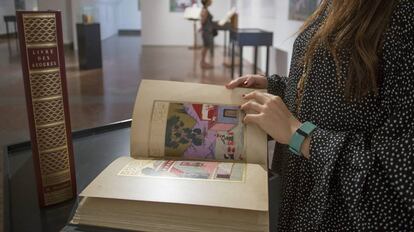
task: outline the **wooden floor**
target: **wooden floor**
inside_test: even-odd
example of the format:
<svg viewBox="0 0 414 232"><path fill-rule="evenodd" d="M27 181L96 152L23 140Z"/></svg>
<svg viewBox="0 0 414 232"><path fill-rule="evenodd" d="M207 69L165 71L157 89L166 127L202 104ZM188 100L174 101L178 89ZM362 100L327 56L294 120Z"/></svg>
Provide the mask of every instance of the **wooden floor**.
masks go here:
<svg viewBox="0 0 414 232"><path fill-rule="evenodd" d="M191 50L186 47L162 46L141 46L140 36L115 36L103 41L102 47L103 57L103 69L80 71L78 67L77 55L71 50L65 51L71 120L73 130L88 128L130 118L140 79L154 79L206 83L223 85L230 80L230 69L223 66L223 57L222 48L216 48L215 61L215 68L210 70L202 70L199 66L201 50ZM15 41L8 43L3 40L0 45L0 145L6 145L28 140L29 136L20 59ZM250 65L246 64L244 70L247 73L252 71Z"/></svg>
<svg viewBox="0 0 414 232"><path fill-rule="evenodd" d="M190 50L186 47L158 46L141 46L141 38L137 36L114 36L103 41L102 47L103 59L103 68L98 70L79 71L77 57L74 51L69 50L65 51L72 130L76 130L94 127L131 118L133 106L140 80L145 79L154 79L217 84L221 85L227 83L230 79L230 69L223 66L223 48L216 48L215 63L215 69L204 71L200 69L199 65L201 54L200 50ZM16 40L0 40L0 145L2 149L7 145L29 140L29 136L20 59ZM244 70L247 74L252 71L251 66L246 63ZM0 174L3 170L2 156L0 156ZM0 194L4 191L0 185ZM4 217L0 214L0 222Z"/></svg>

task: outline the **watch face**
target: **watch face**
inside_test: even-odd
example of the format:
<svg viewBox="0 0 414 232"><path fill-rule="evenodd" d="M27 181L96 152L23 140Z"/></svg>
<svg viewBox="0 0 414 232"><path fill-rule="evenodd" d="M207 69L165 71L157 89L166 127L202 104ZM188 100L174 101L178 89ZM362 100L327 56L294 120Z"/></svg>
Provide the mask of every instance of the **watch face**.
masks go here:
<svg viewBox="0 0 414 232"><path fill-rule="evenodd" d="M302 127L298 129L296 133L300 134L301 136L306 137L308 136L308 133L305 131L304 131Z"/></svg>
<svg viewBox="0 0 414 232"><path fill-rule="evenodd" d="M293 135L289 143L289 150L293 153L297 155L302 156L301 152L301 147L306 137L308 137L311 132L316 128L316 126L310 122L306 122L301 125L301 126Z"/></svg>
<svg viewBox="0 0 414 232"><path fill-rule="evenodd" d="M300 127L298 131L302 131L300 132L304 133L304 136L308 136L316 127L315 125L310 122L306 122L304 123L303 123L301 127Z"/></svg>

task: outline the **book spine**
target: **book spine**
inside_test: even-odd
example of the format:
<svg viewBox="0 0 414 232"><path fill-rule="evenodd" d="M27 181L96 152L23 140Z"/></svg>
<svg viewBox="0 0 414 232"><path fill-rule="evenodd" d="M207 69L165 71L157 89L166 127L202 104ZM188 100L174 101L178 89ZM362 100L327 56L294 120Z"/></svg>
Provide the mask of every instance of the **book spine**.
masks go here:
<svg viewBox="0 0 414 232"><path fill-rule="evenodd" d="M52 205L71 199L76 195L76 185L69 110L68 103L63 46L61 13L57 11L36 12L24 11L17 11L17 20L21 55L21 59L25 91L35 173L37 182L39 203L41 207Z"/></svg>

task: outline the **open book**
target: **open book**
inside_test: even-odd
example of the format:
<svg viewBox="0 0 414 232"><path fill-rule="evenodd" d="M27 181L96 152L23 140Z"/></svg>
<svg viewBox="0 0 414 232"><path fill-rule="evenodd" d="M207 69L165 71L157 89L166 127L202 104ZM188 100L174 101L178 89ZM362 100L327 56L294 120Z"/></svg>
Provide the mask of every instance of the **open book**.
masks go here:
<svg viewBox="0 0 414 232"><path fill-rule="evenodd" d="M73 224L152 232L159 231L183 232L188 231L200 232L215 231L268 231L269 224L268 211L267 158L267 138L265 133L256 126L242 124L243 114L238 106L243 103L242 95L253 90L249 89L228 90L221 86L178 82L143 80L140 85L134 109L131 132L131 157L121 157L114 161L79 194L82 198L71 222Z"/></svg>

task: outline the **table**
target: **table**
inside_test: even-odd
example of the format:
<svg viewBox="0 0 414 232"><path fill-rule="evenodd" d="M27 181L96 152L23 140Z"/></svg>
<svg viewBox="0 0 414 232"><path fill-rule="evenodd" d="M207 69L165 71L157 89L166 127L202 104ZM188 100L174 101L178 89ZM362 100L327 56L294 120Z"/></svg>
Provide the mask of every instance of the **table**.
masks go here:
<svg viewBox="0 0 414 232"><path fill-rule="evenodd" d="M15 34L16 38L17 36L17 31L16 20L16 16L14 15L6 15L8 16L4 16L4 21L6 25L6 31L8 40L10 36L9 29L9 22L13 23L14 24Z"/></svg>
<svg viewBox="0 0 414 232"><path fill-rule="evenodd" d="M223 52L223 57L226 57L228 53L227 45L228 43L227 35L230 30L231 32L231 23L225 23L225 24L221 26L217 23L216 24L215 28L219 31L223 31L224 35Z"/></svg>
<svg viewBox="0 0 414 232"><path fill-rule="evenodd" d="M192 21L193 23L193 46L189 47L189 49L200 49L203 47L198 45L197 36L197 21L201 20L198 18L189 18L186 20Z"/></svg>
<svg viewBox="0 0 414 232"><path fill-rule="evenodd" d="M105 232L114 230L99 228L66 226L76 206L78 199L71 200L51 207L41 209L38 206L36 186L29 142L12 145L6 147L4 160L5 198L4 202L5 208L4 217L5 227L5 231L23 231L40 232L47 231L49 232L60 231L63 227L65 232L78 231L84 231ZM77 180L78 193L82 191L102 170L114 160L119 157L129 155L130 151L130 130L131 120L116 123L100 127L74 132L73 137L76 176ZM276 223L278 209L280 202L280 178L275 175L270 175L269 180L270 219ZM274 232L275 223L272 223L272 232Z"/></svg>
<svg viewBox="0 0 414 232"><path fill-rule="evenodd" d="M41 209L38 205L37 192L30 146L29 142L7 146L5 150L4 163L5 184L4 193L4 213L5 231L14 231L18 232L22 231L41 232L46 231L50 232L59 231L65 226L69 219L75 204L77 200L68 201L51 207ZM102 170L114 160L120 156L125 156L129 155L130 137L130 128L131 120L120 122L100 127L79 131L73 133L73 138L75 165L78 193L82 191Z"/></svg>
<svg viewBox="0 0 414 232"><path fill-rule="evenodd" d="M240 64L239 67L239 75L242 76L243 74L243 46L254 46L254 73L258 72L257 71L257 66L258 46L266 46L266 76L268 76L269 70L269 49L273 44L273 32L263 31L265 30L254 28L248 28L242 29L238 28L240 29L230 31L230 41L232 45L231 53L232 57L231 66L231 77L233 80L234 74L234 69L235 49L236 43L239 47Z"/></svg>

